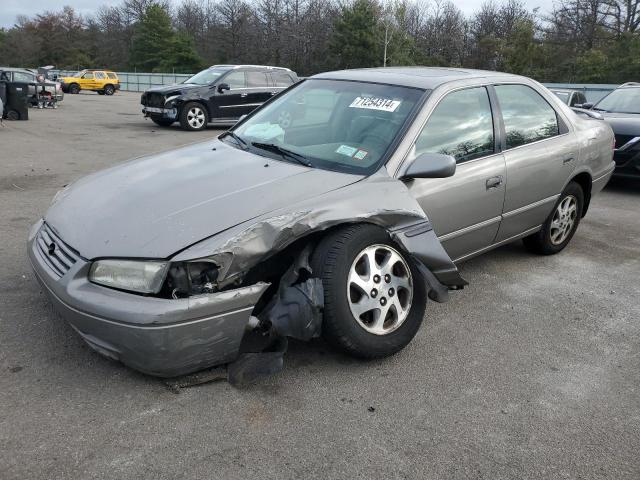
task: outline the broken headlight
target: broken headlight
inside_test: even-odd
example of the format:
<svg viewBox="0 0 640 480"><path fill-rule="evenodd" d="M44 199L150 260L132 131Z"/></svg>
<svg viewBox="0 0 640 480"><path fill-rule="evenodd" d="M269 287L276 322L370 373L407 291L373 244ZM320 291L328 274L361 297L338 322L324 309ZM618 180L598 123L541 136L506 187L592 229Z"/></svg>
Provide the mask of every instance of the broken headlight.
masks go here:
<svg viewBox="0 0 640 480"><path fill-rule="evenodd" d="M150 261L107 259L93 262L89 272L89 279L91 282L114 288L140 293L158 293L162 287L169 266L169 262L163 261Z"/></svg>
<svg viewBox="0 0 640 480"><path fill-rule="evenodd" d="M210 261L194 261L190 262L171 263L167 276L165 284L162 290L163 296L167 296L173 298L183 298L194 295L208 294L216 291L218 287L217 282L219 270L217 265Z"/></svg>

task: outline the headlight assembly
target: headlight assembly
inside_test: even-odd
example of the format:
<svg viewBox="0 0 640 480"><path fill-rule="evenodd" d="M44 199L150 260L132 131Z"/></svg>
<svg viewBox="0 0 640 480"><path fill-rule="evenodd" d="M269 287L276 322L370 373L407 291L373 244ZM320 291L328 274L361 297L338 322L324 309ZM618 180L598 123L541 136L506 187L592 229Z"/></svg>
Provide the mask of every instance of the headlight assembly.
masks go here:
<svg viewBox="0 0 640 480"><path fill-rule="evenodd" d="M107 259L95 261L91 266L89 274L89 279L91 282L114 288L141 293L158 293L162 287L169 266L169 262L163 261L148 261Z"/></svg>

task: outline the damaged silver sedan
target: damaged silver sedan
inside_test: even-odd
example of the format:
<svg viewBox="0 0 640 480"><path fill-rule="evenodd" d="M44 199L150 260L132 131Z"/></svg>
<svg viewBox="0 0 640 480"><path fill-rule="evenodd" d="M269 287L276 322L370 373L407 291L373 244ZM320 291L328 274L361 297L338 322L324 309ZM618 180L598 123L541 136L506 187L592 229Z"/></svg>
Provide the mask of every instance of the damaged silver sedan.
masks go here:
<svg viewBox="0 0 640 480"><path fill-rule="evenodd" d="M321 335L340 350L362 358L384 357L399 351L413 339L423 319L427 298L445 302L449 292L466 286L455 264L492 248L522 238L529 249L542 254L558 253L569 243L594 194L603 188L613 171L613 134L603 121L577 115L536 82L523 77L480 71L425 68L389 68L325 73L296 84L214 140L125 163L87 177L60 191L43 219L30 231L28 252L34 271L58 310L92 348L137 370L159 376L177 376L215 365L227 365L230 380L239 382L280 368L288 337L305 340Z"/></svg>

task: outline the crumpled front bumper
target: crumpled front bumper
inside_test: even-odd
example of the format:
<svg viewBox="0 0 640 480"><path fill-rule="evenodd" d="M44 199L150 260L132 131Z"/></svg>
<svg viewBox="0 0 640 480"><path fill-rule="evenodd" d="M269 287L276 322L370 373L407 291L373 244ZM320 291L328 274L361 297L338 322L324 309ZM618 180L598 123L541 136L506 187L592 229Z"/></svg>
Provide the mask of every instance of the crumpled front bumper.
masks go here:
<svg viewBox="0 0 640 480"><path fill-rule="evenodd" d="M94 350L144 373L165 377L177 376L215 365L229 363L237 358L241 341L254 306L269 284L261 283L238 289L181 299L165 299L132 294L96 285L87 280L91 262L79 257L60 278L44 257L48 252L41 247L40 229L36 227L28 242L28 254L34 273L57 310Z"/></svg>
<svg viewBox="0 0 640 480"><path fill-rule="evenodd" d="M167 108L153 107L143 106L142 112L146 118L148 116L153 117L157 117L165 119L175 120L177 117L177 108Z"/></svg>

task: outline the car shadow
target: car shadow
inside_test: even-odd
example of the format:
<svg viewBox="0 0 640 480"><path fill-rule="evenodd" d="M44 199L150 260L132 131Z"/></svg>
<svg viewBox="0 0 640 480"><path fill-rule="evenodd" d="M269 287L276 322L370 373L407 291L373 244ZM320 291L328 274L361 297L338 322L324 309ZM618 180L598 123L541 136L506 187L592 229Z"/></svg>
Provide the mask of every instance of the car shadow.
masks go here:
<svg viewBox="0 0 640 480"><path fill-rule="evenodd" d="M640 178L612 177L606 186L604 190L611 191L621 193L627 193L631 194L640 195Z"/></svg>

